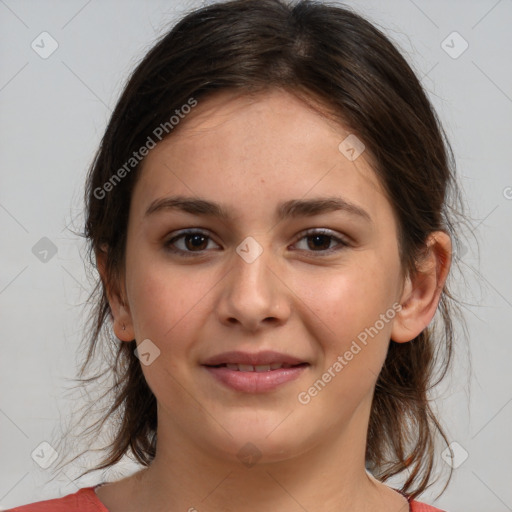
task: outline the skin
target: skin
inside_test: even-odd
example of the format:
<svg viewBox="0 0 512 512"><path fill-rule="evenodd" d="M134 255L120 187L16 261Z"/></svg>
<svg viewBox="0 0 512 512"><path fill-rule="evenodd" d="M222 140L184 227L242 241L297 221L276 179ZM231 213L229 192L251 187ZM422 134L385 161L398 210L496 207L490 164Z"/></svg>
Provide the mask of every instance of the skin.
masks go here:
<svg viewBox="0 0 512 512"><path fill-rule="evenodd" d="M286 91L274 90L250 96L226 91L202 101L171 135L148 154L133 193L129 216L126 261L122 282L108 291L116 335L123 341L151 339L161 354L142 371L158 402L158 442L156 458L150 467L120 481L98 488L97 495L111 512L196 510L203 511L265 510L294 511L407 511L407 502L400 494L366 474L364 460L367 428L375 383L390 342L409 342L427 326L434 315L449 268L450 238L443 232L432 233L427 242L429 249L415 276L404 276L399 261L396 218L372 167L368 150L352 162L337 149L349 132ZM243 393L226 388L200 366L206 358L228 350L257 351L268 349L283 352L311 363L299 378L270 393ZM396 303L403 307L307 405L298 402L298 394L308 390L366 328L372 325ZM341 197L367 211L370 221L341 210L279 221L274 217L278 203L292 199L334 196ZM143 216L153 200L177 194L220 202L232 215L226 220L171 210ZM208 236L198 257L179 256L166 250L165 245L180 229L199 228ZM248 235L256 239L264 252L249 264L235 250ZM241 462L236 454L250 441L262 456L251 468ZM326 237L316 244L303 231L325 227L331 235L347 241L347 246ZM194 252L194 245L182 238L174 246ZM104 253L98 253L98 267L105 283ZM326 248L340 249L328 254Z"/></svg>

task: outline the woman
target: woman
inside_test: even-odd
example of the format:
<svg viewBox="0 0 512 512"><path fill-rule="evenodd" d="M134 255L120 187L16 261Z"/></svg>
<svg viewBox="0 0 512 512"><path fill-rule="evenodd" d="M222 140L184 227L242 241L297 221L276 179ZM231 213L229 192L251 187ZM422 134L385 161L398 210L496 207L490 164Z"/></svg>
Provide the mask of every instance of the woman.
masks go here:
<svg viewBox="0 0 512 512"><path fill-rule="evenodd" d="M262 510L295 511L438 511L415 499L433 482L436 435L447 440L427 400L437 362L445 373L451 357L452 319L447 285L453 237L448 200L455 187L449 143L415 74L391 42L365 19L345 8L307 1L289 4L281 0L237 0L210 5L186 16L151 49L133 73L113 113L86 182L86 234L101 280L87 366L105 325L111 323L117 339L112 405L104 419L119 414L109 454L98 468L108 468L130 453L145 467L122 480L85 488L66 497L12 509L25 512L49 510L130 512ZM390 476L408 474L400 490L385 485ZM432 320L437 310L442 327L433 332Z"/></svg>

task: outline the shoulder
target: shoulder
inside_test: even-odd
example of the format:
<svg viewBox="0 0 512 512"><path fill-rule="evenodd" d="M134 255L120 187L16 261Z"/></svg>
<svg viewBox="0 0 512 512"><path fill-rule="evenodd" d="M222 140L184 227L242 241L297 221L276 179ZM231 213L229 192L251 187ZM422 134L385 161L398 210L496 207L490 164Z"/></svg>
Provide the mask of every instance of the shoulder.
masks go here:
<svg viewBox="0 0 512 512"><path fill-rule="evenodd" d="M72 494L59 498L47 500L20 506L8 510L5 512L109 512L97 497L94 491L94 487L86 487Z"/></svg>
<svg viewBox="0 0 512 512"><path fill-rule="evenodd" d="M424 503L413 500L411 500L410 503L410 512L445 512L440 509L436 508Z"/></svg>

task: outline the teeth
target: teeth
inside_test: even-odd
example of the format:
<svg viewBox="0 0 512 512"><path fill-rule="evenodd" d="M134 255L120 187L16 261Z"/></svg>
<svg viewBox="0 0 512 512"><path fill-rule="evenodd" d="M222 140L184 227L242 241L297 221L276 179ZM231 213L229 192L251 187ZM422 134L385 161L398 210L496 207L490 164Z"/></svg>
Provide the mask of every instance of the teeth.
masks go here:
<svg viewBox="0 0 512 512"><path fill-rule="evenodd" d="M269 371L270 369L270 365L257 365L253 368L255 368L256 372L260 372Z"/></svg>
<svg viewBox="0 0 512 512"><path fill-rule="evenodd" d="M273 363L269 365L254 365L240 364L226 363L226 367L231 370L237 371L248 372L254 372L252 371L260 372L264 372L284 368L290 368L292 365L285 363Z"/></svg>

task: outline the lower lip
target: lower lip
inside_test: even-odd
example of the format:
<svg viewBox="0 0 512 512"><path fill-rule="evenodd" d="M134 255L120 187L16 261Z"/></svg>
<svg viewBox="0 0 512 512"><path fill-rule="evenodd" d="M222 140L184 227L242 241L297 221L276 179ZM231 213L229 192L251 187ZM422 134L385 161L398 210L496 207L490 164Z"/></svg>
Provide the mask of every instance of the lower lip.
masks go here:
<svg viewBox="0 0 512 512"><path fill-rule="evenodd" d="M237 370L232 370L225 367L214 367L204 366L215 378L225 385L235 390L250 393L258 393L272 391L281 385L294 380L298 378L307 367L309 365L302 365L293 367L259 372L254 371L248 372L244 372Z"/></svg>

